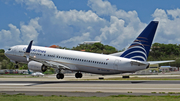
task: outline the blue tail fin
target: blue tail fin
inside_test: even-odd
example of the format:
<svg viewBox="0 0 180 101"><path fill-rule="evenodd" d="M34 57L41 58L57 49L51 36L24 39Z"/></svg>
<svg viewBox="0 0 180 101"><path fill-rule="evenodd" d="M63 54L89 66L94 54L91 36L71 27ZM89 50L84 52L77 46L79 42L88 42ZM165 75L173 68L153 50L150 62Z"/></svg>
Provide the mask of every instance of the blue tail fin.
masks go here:
<svg viewBox="0 0 180 101"><path fill-rule="evenodd" d="M32 72L30 72L29 68L28 70L28 74L32 74Z"/></svg>
<svg viewBox="0 0 180 101"><path fill-rule="evenodd" d="M158 21L151 21L150 23L142 32L135 40L128 48L120 57L129 58L136 60L142 61L146 61L149 53L149 51L151 47L154 36L158 25Z"/></svg>

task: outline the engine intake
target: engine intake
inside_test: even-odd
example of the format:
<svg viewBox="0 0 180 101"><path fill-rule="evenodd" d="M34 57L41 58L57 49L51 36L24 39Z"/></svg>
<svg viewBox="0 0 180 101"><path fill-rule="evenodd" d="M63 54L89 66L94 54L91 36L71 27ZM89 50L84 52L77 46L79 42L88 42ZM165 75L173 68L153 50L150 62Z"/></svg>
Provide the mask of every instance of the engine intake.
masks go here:
<svg viewBox="0 0 180 101"><path fill-rule="evenodd" d="M45 72L47 70L47 66L46 66L41 63L34 61L30 61L28 64L28 69L29 69L35 72Z"/></svg>

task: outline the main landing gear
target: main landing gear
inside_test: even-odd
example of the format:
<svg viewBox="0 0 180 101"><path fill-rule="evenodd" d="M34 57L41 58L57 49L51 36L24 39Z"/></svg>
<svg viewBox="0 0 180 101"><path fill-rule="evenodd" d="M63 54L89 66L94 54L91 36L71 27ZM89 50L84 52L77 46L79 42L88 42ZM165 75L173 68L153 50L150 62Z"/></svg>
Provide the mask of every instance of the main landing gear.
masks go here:
<svg viewBox="0 0 180 101"><path fill-rule="evenodd" d="M57 73L56 78L59 79L63 79L64 78L64 74L62 73L60 69L57 71Z"/></svg>
<svg viewBox="0 0 180 101"><path fill-rule="evenodd" d="M57 79L63 79L64 78L64 74L60 73L59 72L56 76Z"/></svg>
<svg viewBox="0 0 180 101"><path fill-rule="evenodd" d="M58 74L56 76L57 79L63 79L64 78L64 74L60 72L58 72ZM81 74L83 73L77 72L75 75L76 78L82 78L83 75Z"/></svg>
<svg viewBox="0 0 180 101"><path fill-rule="evenodd" d="M82 73L77 72L75 75L76 78L82 78L83 74L82 76Z"/></svg>

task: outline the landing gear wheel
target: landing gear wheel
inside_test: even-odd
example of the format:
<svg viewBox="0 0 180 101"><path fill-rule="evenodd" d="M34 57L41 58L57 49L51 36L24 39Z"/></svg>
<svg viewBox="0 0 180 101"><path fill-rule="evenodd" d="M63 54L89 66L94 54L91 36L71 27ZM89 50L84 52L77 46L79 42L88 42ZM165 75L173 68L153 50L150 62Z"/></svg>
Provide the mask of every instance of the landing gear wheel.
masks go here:
<svg viewBox="0 0 180 101"><path fill-rule="evenodd" d="M57 79L63 79L64 78L64 74L60 73L59 72L56 76Z"/></svg>
<svg viewBox="0 0 180 101"><path fill-rule="evenodd" d="M122 76L122 78L130 78L129 75L125 75L127 76Z"/></svg>
<svg viewBox="0 0 180 101"><path fill-rule="evenodd" d="M77 78L82 78L82 73L76 73L75 76Z"/></svg>

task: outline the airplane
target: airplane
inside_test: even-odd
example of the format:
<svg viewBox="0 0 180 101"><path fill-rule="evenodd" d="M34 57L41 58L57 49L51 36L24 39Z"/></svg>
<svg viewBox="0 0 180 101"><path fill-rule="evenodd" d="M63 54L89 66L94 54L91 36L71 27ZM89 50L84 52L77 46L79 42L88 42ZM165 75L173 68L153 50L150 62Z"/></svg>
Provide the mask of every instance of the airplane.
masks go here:
<svg viewBox="0 0 180 101"><path fill-rule="evenodd" d="M28 74L31 74L31 76L38 76L39 77L40 76L44 76L44 74L40 72L31 72L28 68Z"/></svg>
<svg viewBox="0 0 180 101"><path fill-rule="evenodd" d="M51 48L38 46L34 46L32 45L33 41L34 40L30 41L29 45L17 45L12 47L5 51L5 55L12 61L16 63L27 63L28 65L28 69L39 72L44 72L47 70L47 66L55 69L57 73L56 76L57 79L63 79L64 75L63 71L66 70L76 71L75 77L78 78L82 78L82 72L97 74L106 75L116 74L127 73L133 73L137 71L149 68L149 64L154 64L170 62L174 62L174 60L160 61L146 61L150 50L155 33L159 22L157 21L151 21L149 24L140 34L127 49L123 52L121 52L113 54L105 55L107 54L101 54L85 52L70 50L59 49L55 48Z"/></svg>
<svg viewBox="0 0 180 101"><path fill-rule="evenodd" d="M35 76L38 76L36 77L42 76L43 78L44 74L40 72L35 72L30 75L34 77Z"/></svg>

